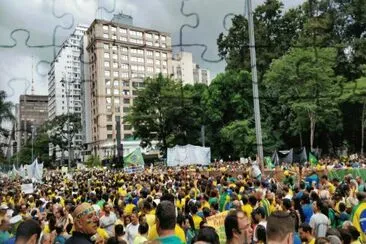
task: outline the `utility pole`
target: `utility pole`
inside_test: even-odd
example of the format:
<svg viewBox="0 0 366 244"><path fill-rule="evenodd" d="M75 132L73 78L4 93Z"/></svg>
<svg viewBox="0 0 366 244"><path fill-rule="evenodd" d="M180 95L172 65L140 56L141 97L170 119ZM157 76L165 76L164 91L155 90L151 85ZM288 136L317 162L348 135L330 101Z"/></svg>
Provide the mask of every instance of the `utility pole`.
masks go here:
<svg viewBox="0 0 366 244"><path fill-rule="evenodd" d="M31 125L31 131L32 143L31 158L31 163L33 163L34 153L34 127L35 126Z"/></svg>
<svg viewBox="0 0 366 244"><path fill-rule="evenodd" d="M65 82L66 84L66 91L67 109L67 126L68 148L68 168L70 171L71 167L71 142L70 125L70 120L69 115L70 117L69 110L69 103L70 89L70 85L68 80L67 78Z"/></svg>
<svg viewBox="0 0 366 244"><path fill-rule="evenodd" d="M252 0L247 0L247 12L248 20L249 40L250 58L251 64L252 82L253 94L254 112L255 120L256 138L257 148L257 152L260 162L258 162L263 169L263 153L262 134L261 130L260 107L259 103L258 80L257 75L256 58L255 41L254 30L254 26L252 6Z"/></svg>

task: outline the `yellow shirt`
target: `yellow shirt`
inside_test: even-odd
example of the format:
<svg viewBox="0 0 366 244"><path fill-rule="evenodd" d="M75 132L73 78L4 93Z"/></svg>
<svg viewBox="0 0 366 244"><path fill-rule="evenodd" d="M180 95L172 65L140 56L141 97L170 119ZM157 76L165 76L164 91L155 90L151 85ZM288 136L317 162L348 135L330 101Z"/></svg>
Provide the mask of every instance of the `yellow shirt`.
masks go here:
<svg viewBox="0 0 366 244"><path fill-rule="evenodd" d="M156 225L155 223L152 227L153 228L149 228L148 236L148 240L151 241L157 239L159 237L157 232ZM175 233L182 242L182 243L186 243L186 240L184 231L180 226L176 224L175 227Z"/></svg>
<svg viewBox="0 0 366 244"><path fill-rule="evenodd" d="M180 210L182 210L184 208L185 204L185 198L184 198L180 200L178 199L176 202L176 207Z"/></svg>
<svg viewBox="0 0 366 244"><path fill-rule="evenodd" d="M125 207L124 211L126 215L128 215L132 214L133 209L136 207L134 204L127 204Z"/></svg>
<svg viewBox="0 0 366 244"><path fill-rule="evenodd" d="M311 244L315 244L315 238L314 238L308 243Z"/></svg>
<svg viewBox="0 0 366 244"><path fill-rule="evenodd" d="M202 203L202 209L205 208L206 208L210 209L210 205L207 201L204 201L203 205Z"/></svg>
<svg viewBox="0 0 366 244"><path fill-rule="evenodd" d="M97 234L102 238L105 240L107 240L109 237L108 233L103 229L99 227L97 229Z"/></svg>
<svg viewBox="0 0 366 244"><path fill-rule="evenodd" d="M250 204L246 204L241 207L243 212L244 212L249 219L251 219L251 214L253 210L253 208Z"/></svg>
<svg viewBox="0 0 366 244"><path fill-rule="evenodd" d="M195 214L192 216L192 217L196 231L197 230L201 229L200 228L200 224L202 220L203 219L199 216Z"/></svg>

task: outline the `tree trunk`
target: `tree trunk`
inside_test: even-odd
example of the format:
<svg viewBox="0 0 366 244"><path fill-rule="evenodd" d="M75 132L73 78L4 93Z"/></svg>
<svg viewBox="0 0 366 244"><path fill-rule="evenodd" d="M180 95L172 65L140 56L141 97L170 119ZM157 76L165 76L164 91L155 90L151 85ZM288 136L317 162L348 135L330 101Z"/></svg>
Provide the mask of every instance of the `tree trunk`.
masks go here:
<svg viewBox="0 0 366 244"><path fill-rule="evenodd" d="M310 112L309 111L310 127L310 149L311 153L313 150L313 146L315 130L316 121L314 113Z"/></svg>
<svg viewBox="0 0 366 244"><path fill-rule="evenodd" d="M364 153L364 135L366 120L365 121L366 105L366 99L364 99L363 103L363 107L361 121L361 153L362 157Z"/></svg>

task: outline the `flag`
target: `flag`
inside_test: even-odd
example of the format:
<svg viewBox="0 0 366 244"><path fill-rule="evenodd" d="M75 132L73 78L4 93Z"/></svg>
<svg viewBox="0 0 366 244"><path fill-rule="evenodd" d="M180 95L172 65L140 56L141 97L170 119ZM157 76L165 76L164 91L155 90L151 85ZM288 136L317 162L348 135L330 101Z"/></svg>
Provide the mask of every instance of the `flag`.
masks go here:
<svg viewBox="0 0 366 244"><path fill-rule="evenodd" d="M318 161L316 157L310 152L309 153L309 161L312 166L316 166L318 163Z"/></svg>
<svg viewBox="0 0 366 244"><path fill-rule="evenodd" d="M266 167L270 169L273 169L274 167L274 165L271 158L270 157L266 157L264 158L266 165Z"/></svg>
<svg viewBox="0 0 366 244"><path fill-rule="evenodd" d="M133 173L139 171L143 171L144 167L144 162L142 154L140 148L137 148L132 152L124 157L124 170L127 172Z"/></svg>

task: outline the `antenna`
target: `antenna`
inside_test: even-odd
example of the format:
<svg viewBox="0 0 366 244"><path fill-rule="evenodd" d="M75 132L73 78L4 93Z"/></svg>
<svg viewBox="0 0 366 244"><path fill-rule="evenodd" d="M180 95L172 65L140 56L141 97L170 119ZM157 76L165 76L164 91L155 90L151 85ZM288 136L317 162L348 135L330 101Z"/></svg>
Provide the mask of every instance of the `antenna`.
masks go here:
<svg viewBox="0 0 366 244"><path fill-rule="evenodd" d="M31 95L34 95L34 84L33 69L33 55L32 58L32 69L31 67L32 80Z"/></svg>

